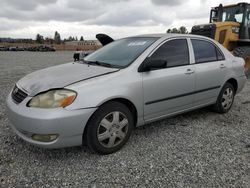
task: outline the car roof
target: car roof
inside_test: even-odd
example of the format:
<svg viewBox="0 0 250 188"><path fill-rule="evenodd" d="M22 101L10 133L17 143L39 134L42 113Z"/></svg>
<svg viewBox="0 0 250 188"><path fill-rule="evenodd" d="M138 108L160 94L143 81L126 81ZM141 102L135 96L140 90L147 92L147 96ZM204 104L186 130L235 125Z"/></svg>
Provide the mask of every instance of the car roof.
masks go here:
<svg viewBox="0 0 250 188"><path fill-rule="evenodd" d="M149 37L164 38L171 38L175 37L173 38L184 37L189 37L202 38L209 39L208 37L200 36L201 35L187 34L171 33L157 33L153 34L147 34L132 36L133 37Z"/></svg>

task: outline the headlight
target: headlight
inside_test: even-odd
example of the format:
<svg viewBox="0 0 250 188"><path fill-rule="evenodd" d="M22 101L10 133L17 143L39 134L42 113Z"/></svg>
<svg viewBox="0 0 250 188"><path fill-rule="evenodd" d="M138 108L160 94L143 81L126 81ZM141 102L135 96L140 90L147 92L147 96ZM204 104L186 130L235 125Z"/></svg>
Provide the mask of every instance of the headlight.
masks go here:
<svg viewBox="0 0 250 188"><path fill-rule="evenodd" d="M232 32L238 34L240 29L239 27L233 26L232 28Z"/></svg>
<svg viewBox="0 0 250 188"><path fill-rule="evenodd" d="M52 108L65 107L69 105L73 102L76 97L76 92L70 90L64 89L60 89L58 90L53 90L43 93L39 94L31 99L27 105L27 106L31 107L44 108Z"/></svg>

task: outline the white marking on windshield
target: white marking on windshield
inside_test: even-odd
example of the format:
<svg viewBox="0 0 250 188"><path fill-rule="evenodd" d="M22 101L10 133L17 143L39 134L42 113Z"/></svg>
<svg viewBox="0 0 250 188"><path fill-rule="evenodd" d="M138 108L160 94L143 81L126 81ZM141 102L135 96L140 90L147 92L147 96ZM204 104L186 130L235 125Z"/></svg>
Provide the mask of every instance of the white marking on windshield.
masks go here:
<svg viewBox="0 0 250 188"><path fill-rule="evenodd" d="M135 42L131 42L127 45L130 46L142 46L146 44L148 42L146 41L133 41Z"/></svg>

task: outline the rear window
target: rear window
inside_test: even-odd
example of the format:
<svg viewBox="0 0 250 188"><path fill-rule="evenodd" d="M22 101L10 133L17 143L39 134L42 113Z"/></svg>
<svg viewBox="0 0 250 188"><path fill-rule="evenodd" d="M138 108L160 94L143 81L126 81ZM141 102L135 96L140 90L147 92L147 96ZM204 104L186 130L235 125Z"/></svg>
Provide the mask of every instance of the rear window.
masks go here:
<svg viewBox="0 0 250 188"><path fill-rule="evenodd" d="M191 39L193 47L195 59L196 64L197 63L202 63L216 61L225 59L224 58L224 57L220 50L214 45L211 43L207 41L194 39Z"/></svg>

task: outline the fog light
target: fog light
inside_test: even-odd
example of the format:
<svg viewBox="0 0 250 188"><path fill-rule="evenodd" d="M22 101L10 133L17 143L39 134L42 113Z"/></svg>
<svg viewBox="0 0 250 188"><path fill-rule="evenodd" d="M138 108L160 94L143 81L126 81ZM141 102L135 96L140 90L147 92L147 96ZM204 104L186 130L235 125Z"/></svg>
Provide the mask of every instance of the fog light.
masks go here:
<svg viewBox="0 0 250 188"><path fill-rule="evenodd" d="M44 142L49 142L53 141L57 139L59 135L57 134L34 134L33 136L32 134L32 139L37 141Z"/></svg>

